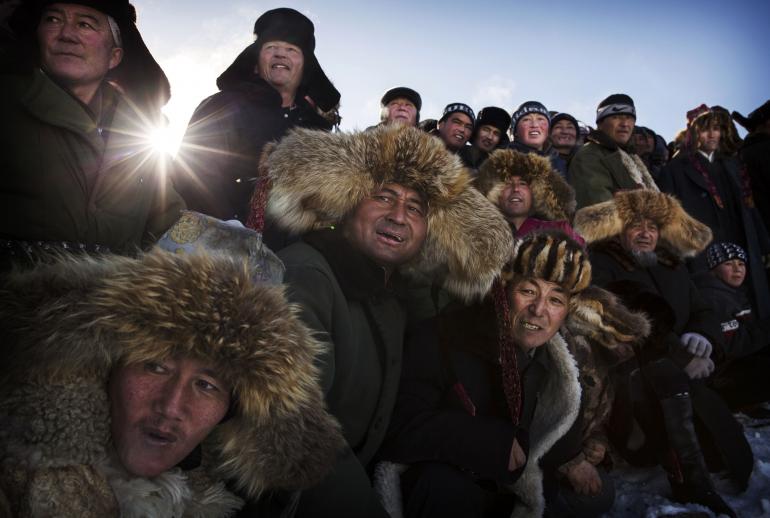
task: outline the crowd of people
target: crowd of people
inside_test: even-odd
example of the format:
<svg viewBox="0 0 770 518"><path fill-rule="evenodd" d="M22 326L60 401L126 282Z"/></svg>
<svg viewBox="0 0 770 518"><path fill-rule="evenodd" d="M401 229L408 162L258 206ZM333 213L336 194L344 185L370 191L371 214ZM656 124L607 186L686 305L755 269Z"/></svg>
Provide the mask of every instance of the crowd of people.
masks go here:
<svg viewBox="0 0 770 518"><path fill-rule="evenodd" d="M340 93L316 60L313 22L293 9L279 7L258 17L254 40L217 79L219 90L196 108L175 161L159 155L146 144L145 127L161 122L171 86L137 31L136 11L127 0L28 0L9 9L0 38L2 128L0 217L0 516L81 516L596 517L611 511L616 497L611 471L618 463L664 467L673 500L703 505L717 515L737 516L714 487L710 472L720 471L742 492L752 476L755 458L734 413L768 417L770 353L770 100L747 116L703 104L687 113L687 127L670 143L637 122L634 100L616 93L598 102L594 129L535 100L514 108L450 103L438 119L421 119L422 97L412 87L395 87L382 94L380 121L363 131L338 133ZM749 131L741 140L735 122Z"/></svg>

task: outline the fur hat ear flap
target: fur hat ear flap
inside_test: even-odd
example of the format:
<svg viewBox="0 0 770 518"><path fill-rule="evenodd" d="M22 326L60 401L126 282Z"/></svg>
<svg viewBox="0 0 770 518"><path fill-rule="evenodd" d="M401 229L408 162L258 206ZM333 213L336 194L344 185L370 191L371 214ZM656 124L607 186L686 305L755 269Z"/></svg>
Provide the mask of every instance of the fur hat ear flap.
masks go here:
<svg viewBox="0 0 770 518"><path fill-rule="evenodd" d="M585 239L586 244L588 244L610 238L618 235L623 231L624 225L620 217L617 206L613 200L609 200L597 204L585 207L577 211L574 218L573 227L575 231Z"/></svg>
<svg viewBox="0 0 770 518"><path fill-rule="evenodd" d="M681 206L676 200L672 205L669 220L669 224L660 229L660 239L666 243L671 249L681 257L693 257L703 251L711 241L713 236L710 228L704 224L690 216Z"/></svg>

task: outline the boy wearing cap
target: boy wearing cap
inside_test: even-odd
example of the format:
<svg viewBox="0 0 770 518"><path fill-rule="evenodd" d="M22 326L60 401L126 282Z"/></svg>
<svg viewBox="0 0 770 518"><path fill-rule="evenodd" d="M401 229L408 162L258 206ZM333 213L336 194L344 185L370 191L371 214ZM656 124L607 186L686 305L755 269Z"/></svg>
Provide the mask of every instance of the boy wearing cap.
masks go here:
<svg viewBox="0 0 770 518"><path fill-rule="evenodd" d="M567 176L567 164L550 145L548 138L551 121L551 114L542 103L535 101L528 101L521 104L512 115L510 128L513 141L509 147L522 153L533 153L549 158L553 166L563 177Z"/></svg>
<svg viewBox="0 0 770 518"><path fill-rule="evenodd" d="M720 242L711 245L706 252L709 270L695 275L693 279L701 294L717 313L724 339L724 347L713 354L716 370L711 380L712 387L717 390L733 410L770 400L770 386L764 381L770 366L770 319L756 319L745 290L741 288L747 275L748 258L744 249L734 243Z"/></svg>
<svg viewBox="0 0 770 518"><path fill-rule="evenodd" d="M654 180L639 157L627 151L627 146L631 138L636 119L636 113L633 101L627 94L612 94L599 104L596 117L597 129L591 132L587 138L587 143L574 155L569 168L569 181L575 190L578 209L611 199L617 190L642 188L658 190Z"/></svg>
<svg viewBox="0 0 770 518"><path fill-rule="evenodd" d="M439 137L444 143L448 150L454 153L458 153L467 143L471 136L475 125L475 114L471 107L463 103L451 103L446 106L441 117L438 122L437 129L432 134Z"/></svg>

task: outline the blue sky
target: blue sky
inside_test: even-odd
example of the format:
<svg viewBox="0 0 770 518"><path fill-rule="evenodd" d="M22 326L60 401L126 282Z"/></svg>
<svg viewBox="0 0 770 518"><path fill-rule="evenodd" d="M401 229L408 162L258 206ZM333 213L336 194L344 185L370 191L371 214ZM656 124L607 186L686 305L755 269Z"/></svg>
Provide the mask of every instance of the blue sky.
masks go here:
<svg viewBox="0 0 770 518"><path fill-rule="evenodd" d="M381 94L391 86L404 85L417 89L423 96L422 118L437 118L445 104L457 101L469 103L476 111L491 104L513 111L522 101L539 100L552 110L566 111L593 125L596 103L611 93L626 92L636 100L638 124L650 127L669 140L684 126L685 112L701 103L718 104L746 114L770 98L770 26L770 1L659 1L635 2L583 1L499 2L481 1L369 2L345 2L337 0L284 2L133 0L139 12L139 26L147 44L170 77L173 97L166 111L171 123L172 138L178 141L196 104L216 90L215 79L252 39L253 23L262 12L280 6L293 7L310 17L316 25L316 54L324 70L342 93L342 130L361 129L377 121Z"/></svg>

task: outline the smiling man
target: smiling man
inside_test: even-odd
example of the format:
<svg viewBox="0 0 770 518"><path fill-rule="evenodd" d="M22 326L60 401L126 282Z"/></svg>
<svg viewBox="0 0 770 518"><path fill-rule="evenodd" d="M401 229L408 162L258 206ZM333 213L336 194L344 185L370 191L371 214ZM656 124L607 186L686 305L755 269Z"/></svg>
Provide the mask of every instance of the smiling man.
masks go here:
<svg viewBox="0 0 770 518"><path fill-rule="evenodd" d="M303 319L329 347L322 361L322 384L330 410L341 421L348 446L331 475L320 485L302 494L297 515L317 517L387 516L370 484L371 464L387 430L400 376L402 348L407 316L401 300L407 287L406 276L418 272L462 299L473 298L488 289L512 247L512 235L498 211L469 184L468 173L440 141L415 128L393 124L354 134L332 134L297 129L266 153L262 166L272 183L265 215L279 226L304 235L301 240L278 252L284 262L290 298L301 306Z"/></svg>
<svg viewBox="0 0 770 518"><path fill-rule="evenodd" d="M381 113L380 111L381 124L403 124L409 126L416 127L420 119L420 112L422 105L422 100L420 94L416 91L407 87L396 87L386 91L381 100Z"/></svg>
<svg viewBox="0 0 770 518"><path fill-rule="evenodd" d="M439 119L437 128L435 133L444 143L448 150L454 153L458 153L466 144L470 138L474 129L475 119L474 111L467 105L463 103L451 103L445 107L442 117Z"/></svg>
<svg viewBox="0 0 770 518"><path fill-rule="evenodd" d="M57 250L106 251L130 254L154 241L176 220L183 204L165 174L167 159L155 153L149 143L149 134L162 119L160 108L170 99L168 80L144 44L136 26L134 9L126 0L57 2L42 0L21 3L8 22L16 38L4 57L9 60L0 77L0 109L4 115L0 129L0 168L4 173L0 198L0 237L3 253L1 261L24 261L31 255Z"/></svg>
<svg viewBox="0 0 770 518"><path fill-rule="evenodd" d="M631 138L636 118L636 111L632 98L624 94L612 94L599 104L596 117L597 129L591 132L587 138L587 142L575 155L570 162L568 178L576 193L577 207L581 208L610 199L617 190L642 188L658 190L655 182L640 158L625 149Z"/></svg>
<svg viewBox="0 0 770 518"><path fill-rule="evenodd" d="M314 53L316 43L313 22L297 11L287 8L279 8L263 13L254 24L255 42L247 47L216 80L220 91L202 102L193 114L176 160L174 183L189 208L225 220L236 219L245 224L249 209L249 201L254 190L259 159L264 145L281 138L293 127L329 130L340 121L337 112L340 94L322 70Z"/></svg>

